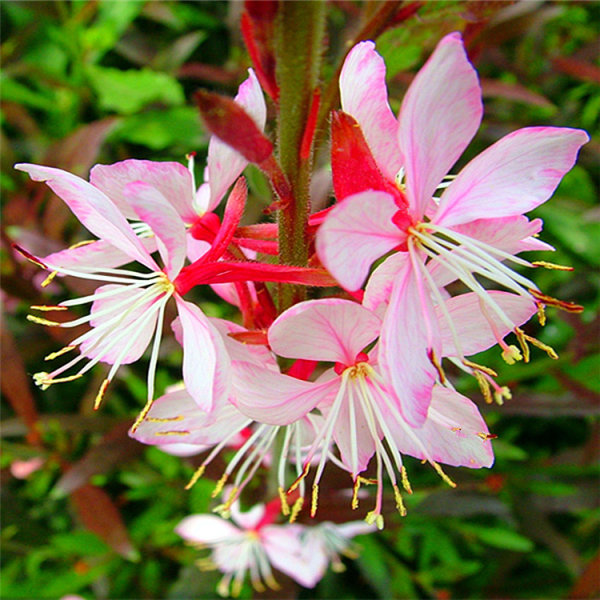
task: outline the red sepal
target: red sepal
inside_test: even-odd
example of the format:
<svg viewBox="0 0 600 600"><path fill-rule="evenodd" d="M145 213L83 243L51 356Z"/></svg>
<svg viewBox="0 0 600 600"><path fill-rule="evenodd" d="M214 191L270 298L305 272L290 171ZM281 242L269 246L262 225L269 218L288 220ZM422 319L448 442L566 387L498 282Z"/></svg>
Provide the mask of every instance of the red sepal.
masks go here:
<svg viewBox="0 0 600 600"><path fill-rule="evenodd" d="M351 195L368 190L383 191L392 195L399 206L407 206L407 202L405 197L395 184L384 177L378 168L358 123L352 116L342 111L334 111L332 115L331 130L332 145L331 158L334 192L338 202Z"/></svg>
<svg viewBox="0 0 600 600"><path fill-rule="evenodd" d="M278 2L269 0L245 0L245 10L241 18L241 29L244 40L261 86L277 104L279 92L275 74L275 56L273 50L274 23L278 8Z"/></svg>

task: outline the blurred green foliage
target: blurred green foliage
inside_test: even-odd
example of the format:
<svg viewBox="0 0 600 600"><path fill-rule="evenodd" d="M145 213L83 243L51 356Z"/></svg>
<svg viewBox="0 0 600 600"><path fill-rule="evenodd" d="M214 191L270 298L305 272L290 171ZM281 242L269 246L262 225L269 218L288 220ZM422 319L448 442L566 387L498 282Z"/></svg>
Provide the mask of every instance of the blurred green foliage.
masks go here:
<svg viewBox="0 0 600 600"><path fill-rule="evenodd" d="M3 357L2 550L1 597L54 598L74 592L88 598L212 598L218 576L196 569L197 552L184 546L172 529L184 515L211 510L212 473L187 493L183 488L197 463L129 442L125 431L145 397L144 365L124 367L99 415L89 410L102 374L42 393L32 388L24 374L34 372L58 342L24 320L28 303L40 302L40 288L31 284L36 268L16 261L7 244L24 237L33 249L53 250L78 240L81 232L58 200L44 196L11 168L19 160L51 164L85 176L91 165L129 157L180 160L191 150L198 152L199 171L207 145L191 96L199 84L232 95L249 65L238 31L240 3L111 1L2 2L2 93L3 287L4 310ZM598 454L600 450L598 325L600 233L598 136L600 105L597 35L600 24L600 4L587 2L523 3L445 1L424 3L417 16L382 34L377 46L387 61L392 108L397 109L409 78L445 32L463 30L470 54L481 75L486 111L482 128L464 161L512 129L532 125L585 127L593 138L550 202L534 211L545 223L543 239L556 247L556 254L532 257L575 266L575 273L538 269L534 280L548 294L585 305L579 316L549 310L545 329L530 323L528 332L559 351L559 361L534 348L532 363L507 366L494 348L476 359L498 370L500 381L512 387L514 398L501 407L482 405L495 439L496 463L491 471L448 470L459 489L447 490L433 472L410 458L406 461L415 493L406 500L410 515L402 519L390 510L383 533L360 539L363 555L342 574L329 573L315 590L300 590L283 576L282 598L542 598L595 597L600 591L586 567L597 551L599 524ZM370 10L369 3L337 2L329 4L329 49L325 56L324 75L333 73L355 21ZM179 349L166 343L157 381L159 391L178 380ZM253 197L260 209L267 203L265 182L256 170L249 172ZM197 298L210 315L230 317L229 309L208 293ZM480 394L472 379L452 372L460 391L476 399ZM350 515L325 507L318 519L362 518L362 511ZM19 466L37 457L42 465L26 478L17 477ZM23 423L33 415L38 421L39 437L28 433ZM52 293L66 294L61 283Z"/></svg>

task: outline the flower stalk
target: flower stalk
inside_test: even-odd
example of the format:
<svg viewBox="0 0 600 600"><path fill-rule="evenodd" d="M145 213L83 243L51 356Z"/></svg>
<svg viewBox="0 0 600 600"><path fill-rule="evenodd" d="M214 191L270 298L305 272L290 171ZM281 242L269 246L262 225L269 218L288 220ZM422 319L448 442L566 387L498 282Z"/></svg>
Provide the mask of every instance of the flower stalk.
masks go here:
<svg viewBox="0 0 600 600"><path fill-rule="evenodd" d="M320 69L325 20L325 5L322 1L310 2L289 1L280 3L275 29L276 76L279 89L278 152L281 167L291 186L291 202L282 205L279 217L280 264L306 266L308 261L308 245L306 231L310 206L309 189L312 160L301 160L300 150L310 115L314 91L317 86ZM301 288L284 284L280 288L279 308L282 310L305 298L305 291ZM295 31L291 37L289 31Z"/></svg>

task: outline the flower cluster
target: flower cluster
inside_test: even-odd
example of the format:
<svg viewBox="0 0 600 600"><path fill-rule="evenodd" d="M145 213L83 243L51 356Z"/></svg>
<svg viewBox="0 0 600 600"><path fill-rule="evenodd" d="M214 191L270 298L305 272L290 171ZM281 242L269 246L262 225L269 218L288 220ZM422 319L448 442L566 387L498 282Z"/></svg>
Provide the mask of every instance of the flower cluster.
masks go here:
<svg viewBox="0 0 600 600"><path fill-rule="evenodd" d="M270 222L240 226L248 194L242 173L249 160L265 171L279 197L272 210L284 209L294 196L263 132L267 113L259 81L251 69L234 102L204 94L198 102L212 132L203 184L195 186L193 164L131 160L93 167L88 181L54 168L21 163L15 167L48 185L97 239L42 258L20 252L54 275L77 277L101 283L92 295L34 308L30 320L55 328L89 324L89 330L47 357L49 361L78 348L78 356L49 372L36 373L35 382L43 388L80 377L101 361L112 366L97 396L96 409L120 366L139 360L149 348L148 401L129 432L135 439L183 454L206 453L191 486L226 446L234 452L212 496L227 490L217 516L190 516L179 525L178 533L188 541L211 547L213 564L225 573L220 592L238 592L247 571L256 587L274 586L270 563L306 586L314 586L330 560L337 566L348 545L343 541L363 529L347 524L348 530L326 523L311 528L294 522L301 513L317 516L320 485L328 464L348 472L350 506L357 509L364 484L375 485L374 501L365 519L369 528L384 526L384 494L390 485L398 512L406 514L403 495L413 493L402 457L408 455L429 463L447 484L454 486L441 464L479 468L493 465L492 437L475 403L456 391L445 371L448 363L475 377L487 402L511 397L492 369L469 358L497 344L507 363L530 359L530 344L555 357L554 351L521 328L535 313L543 325L545 305L577 312L581 307L545 295L523 272L523 268L560 266L520 258L521 251L552 249L537 238L542 222L523 215L549 198L589 137L581 129L526 127L499 140L452 176L448 174L478 130L482 116L481 89L458 33L443 38L406 93L397 119L388 105L384 63L371 41L360 42L348 53L340 77L341 110L331 114L331 166L335 205L311 216L303 234L314 254L303 267L266 260L279 253L283 230ZM167 303L174 302L178 315L170 327L183 348L182 385L155 399L154 382ZM240 311L240 323L211 318L184 296L198 285L207 285ZM237 503L246 485L261 468L272 473L268 506L257 505L244 516ZM313 299L287 304L275 296L280 285L314 287ZM39 315L86 304L91 305L89 315L69 321L48 319ZM215 211L231 188L221 219ZM309 122L300 155L312 140ZM275 524L280 512L291 521L286 525ZM237 526L223 519L231 514Z"/></svg>

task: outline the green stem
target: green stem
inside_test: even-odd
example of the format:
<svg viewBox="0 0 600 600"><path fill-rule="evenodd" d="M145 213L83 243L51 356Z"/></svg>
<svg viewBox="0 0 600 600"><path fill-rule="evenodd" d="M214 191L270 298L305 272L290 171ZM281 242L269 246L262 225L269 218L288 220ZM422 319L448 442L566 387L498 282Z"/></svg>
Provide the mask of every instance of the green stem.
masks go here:
<svg viewBox="0 0 600 600"><path fill-rule="evenodd" d="M280 92L279 101L278 140L279 162L291 188L291 198L280 209L279 224L280 264L306 266L308 261L308 245L306 231L310 206L309 189L312 159L300 160L300 149L310 109L313 92L317 85L320 69L325 20L325 3L321 0L313 1L281 0L275 30L276 77ZM305 298L305 289L299 286L282 284L279 291L279 309L282 311Z"/></svg>

